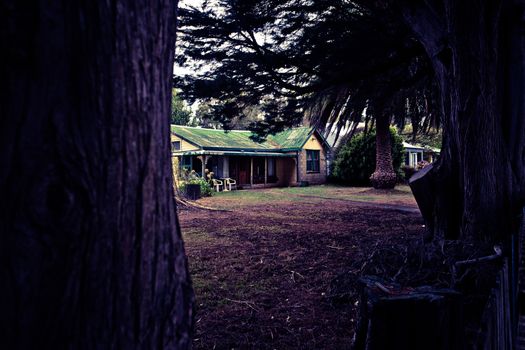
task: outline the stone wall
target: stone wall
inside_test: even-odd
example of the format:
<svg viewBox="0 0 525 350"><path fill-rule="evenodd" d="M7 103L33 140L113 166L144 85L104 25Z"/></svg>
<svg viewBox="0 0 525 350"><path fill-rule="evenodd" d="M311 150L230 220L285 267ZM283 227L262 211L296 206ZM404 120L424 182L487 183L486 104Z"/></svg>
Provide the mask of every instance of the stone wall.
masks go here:
<svg viewBox="0 0 525 350"><path fill-rule="evenodd" d="M299 181L307 181L311 184L322 184L326 182L327 175L326 166L326 152L321 149L320 152L320 172L307 172L307 158L306 149L303 149L299 154Z"/></svg>

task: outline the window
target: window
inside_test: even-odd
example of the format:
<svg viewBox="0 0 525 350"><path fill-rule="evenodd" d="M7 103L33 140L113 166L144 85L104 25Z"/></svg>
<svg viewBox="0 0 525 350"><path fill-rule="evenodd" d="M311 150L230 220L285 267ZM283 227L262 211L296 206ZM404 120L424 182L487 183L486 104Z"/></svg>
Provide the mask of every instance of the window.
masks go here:
<svg viewBox="0 0 525 350"><path fill-rule="evenodd" d="M177 151L181 149L181 142L179 141L173 141L172 144L172 151Z"/></svg>
<svg viewBox="0 0 525 350"><path fill-rule="evenodd" d="M306 165L307 169L307 172L320 172L320 151L318 150L308 150L306 151L307 157Z"/></svg>
<svg viewBox="0 0 525 350"><path fill-rule="evenodd" d="M268 174L267 172L268 177L272 177L275 176L275 158L268 158L267 162L268 164Z"/></svg>
<svg viewBox="0 0 525 350"><path fill-rule="evenodd" d="M189 170L189 171L192 170L192 160L191 156L182 156L182 161L181 163L182 169Z"/></svg>
<svg viewBox="0 0 525 350"><path fill-rule="evenodd" d="M417 164L417 153L410 153L410 166L415 168Z"/></svg>

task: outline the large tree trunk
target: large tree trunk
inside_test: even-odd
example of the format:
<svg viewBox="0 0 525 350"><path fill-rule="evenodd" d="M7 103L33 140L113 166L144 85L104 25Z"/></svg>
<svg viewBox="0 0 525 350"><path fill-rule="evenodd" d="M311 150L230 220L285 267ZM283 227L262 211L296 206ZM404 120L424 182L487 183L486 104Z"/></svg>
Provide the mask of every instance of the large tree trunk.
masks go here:
<svg viewBox="0 0 525 350"><path fill-rule="evenodd" d="M176 0L136 1L30 2L2 1L0 8L2 62L0 75L5 90L0 96L0 160L3 168L0 174L0 348L11 349L63 348L80 349L115 348L122 349L187 348L191 342L192 304L193 296L174 202L170 161L169 126L172 68L175 38Z"/></svg>
<svg viewBox="0 0 525 350"><path fill-rule="evenodd" d="M524 78L523 65L524 6L505 1L469 1L436 0L413 5L406 5L403 12L405 20L414 31L425 48L432 62L441 92L441 105L444 117L444 136L441 158L429 175L435 185L434 219L429 224L437 238L458 238L493 242L503 240L515 227L520 206L524 204L525 174L525 125L523 115Z"/></svg>
<svg viewBox="0 0 525 350"><path fill-rule="evenodd" d="M382 112L376 114L376 168L373 174L371 175L370 180L374 188L379 189L391 189L395 187L397 181L397 177L393 167L391 146L390 121L388 114Z"/></svg>

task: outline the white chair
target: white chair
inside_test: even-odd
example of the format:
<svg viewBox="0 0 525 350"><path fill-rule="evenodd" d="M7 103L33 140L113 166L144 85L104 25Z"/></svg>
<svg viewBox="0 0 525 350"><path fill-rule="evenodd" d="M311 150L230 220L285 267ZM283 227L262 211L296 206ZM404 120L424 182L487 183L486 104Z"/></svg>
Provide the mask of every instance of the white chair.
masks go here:
<svg viewBox="0 0 525 350"><path fill-rule="evenodd" d="M224 185L222 181L221 180L213 179L212 178L213 187L215 188L216 192L220 192L220 187L224 187Z"/></svg>
<svg viewBox="0 0 525 350"><path fill-rule="evenodd" d="M236 182L235 180L230 178L226 178L225 181L225 186L227 185L230 192L232 190L232 186L235 189L237 189ZM225 188L225 190L226 190L226 186Z"/></svg>

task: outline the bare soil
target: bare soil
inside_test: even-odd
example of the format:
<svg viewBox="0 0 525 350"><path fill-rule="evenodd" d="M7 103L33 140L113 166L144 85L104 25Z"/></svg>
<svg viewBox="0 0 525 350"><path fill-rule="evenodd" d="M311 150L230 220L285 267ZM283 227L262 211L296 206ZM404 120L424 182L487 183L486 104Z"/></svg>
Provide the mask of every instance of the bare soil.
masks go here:
<svg viewBox="0 0 525 350"><path fill-rule="evenodd" d="M420 215L415 208L415 204L406 192L395 195L405 196L399 209L379 207L388 203L388 193L371 193L379 196L368 203L351 200L325 199L323 193L296 193L274 192L251 192L246 195L226 195L200 200L201 205L232 208L231 211L213 211L194 209L181 209L179 215L196 296L194 349L348 349L355 331L357 295L347 292L353 288L346 288L344 298L338 293L336 281L350 272L350 283L357 279L360 271L376 253L401 245L410 245L421 240L424 232Z"/></svg>

